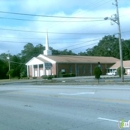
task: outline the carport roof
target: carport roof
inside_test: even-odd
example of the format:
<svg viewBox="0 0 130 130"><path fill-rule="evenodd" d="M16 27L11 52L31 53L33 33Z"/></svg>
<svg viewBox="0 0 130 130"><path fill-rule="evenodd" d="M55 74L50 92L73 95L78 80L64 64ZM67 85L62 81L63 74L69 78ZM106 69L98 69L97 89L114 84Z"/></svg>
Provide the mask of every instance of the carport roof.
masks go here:
<svg viewBox="0 0 130 130"><path fill-rule="evenodd" d="M117 61L114 65L109 68L111 69L118 69L120 66L120 61ZM130 68L130 60L126 61L123 61L123 67L126 68Z"/></svg>

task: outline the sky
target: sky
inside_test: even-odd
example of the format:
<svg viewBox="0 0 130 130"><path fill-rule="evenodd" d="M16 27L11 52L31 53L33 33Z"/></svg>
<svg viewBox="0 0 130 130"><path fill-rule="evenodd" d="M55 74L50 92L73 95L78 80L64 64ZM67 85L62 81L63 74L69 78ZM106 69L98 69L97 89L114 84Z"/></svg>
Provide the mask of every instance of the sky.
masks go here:
<svg viewBox="0 0 130 130"><path fill-rule="evenodd" d="M108 20L104 20L105 17L114 18L114 14L116 14L116 9L115 0L57 0L0 0L0 53L8 53L8 50L12 54L17 54L21 52L24 48L27 43L31 43L35 46L39 44L45 45L45 36L48 31L49 42L49 46L57 50L62 50L66 49L71 50L76 53L83 52L87 51L85 49L91 48L95 45L97 45L100 40L106 35L116 35L118 38L118 28L117 24L113 22L109 19ZM130 39L130 0L118 0L119 11L122 39Z"/></svg>

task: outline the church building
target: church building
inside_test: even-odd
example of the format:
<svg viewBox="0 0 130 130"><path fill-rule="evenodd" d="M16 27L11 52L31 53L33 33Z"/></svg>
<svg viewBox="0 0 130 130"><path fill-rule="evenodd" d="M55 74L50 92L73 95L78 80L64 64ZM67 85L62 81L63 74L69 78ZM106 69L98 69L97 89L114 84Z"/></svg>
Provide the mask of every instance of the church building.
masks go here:
<svg viewBox="0 0 130 130"><path fill-rule="evenodd" d="M120 60L113 57L109 57L91 56L82 56L64 55L52 55L52 51L49 49L48 34L46 36L45 51L44 49L43 54L40 54L36 57L34 57L26 63L27 69L27 76L31 78L32 77L36 77L40 78L41 76L48 75L57 75L58 78L60 73L61 72L72 73L76 75L77 76L92 76L94 68L98 65L98 62L100 62L102 71L102 73L104 76L107 72L108 68L109 68L116 63L116 62Z"/></svg>

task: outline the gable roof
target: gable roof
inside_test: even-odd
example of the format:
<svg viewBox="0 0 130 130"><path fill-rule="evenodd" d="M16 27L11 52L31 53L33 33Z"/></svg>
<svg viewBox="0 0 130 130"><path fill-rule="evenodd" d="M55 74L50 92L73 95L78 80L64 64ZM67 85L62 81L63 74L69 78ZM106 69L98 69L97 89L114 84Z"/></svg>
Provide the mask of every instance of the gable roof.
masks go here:
<svg viewBox="0 0 130 130"><path fill-rule="evenodd" d="M96 62L105 63L117 63L115 62L119 61L119 59L112 57L107 57L93 56L80 56L66 55L60 55L56 56L44 56L47 57L49 59L53 60L59 63L98 63Z"/></svg>
<svg viewBox="0 0 130 130"><path fill-rule="evenodd" d="M25 64L27 65L35 65L40 64L47 63L49 62L41 58L37 57L34 57Z"/></svg>
<svg viewBox="0 0 130 130"><path fill-rule="evenodd" d="M116 62L112 67L111 65L110 69L118 69L120 66L120 61ZM123 61L123 67L126 68L130 68L130 60L126 61Z"/></svg>

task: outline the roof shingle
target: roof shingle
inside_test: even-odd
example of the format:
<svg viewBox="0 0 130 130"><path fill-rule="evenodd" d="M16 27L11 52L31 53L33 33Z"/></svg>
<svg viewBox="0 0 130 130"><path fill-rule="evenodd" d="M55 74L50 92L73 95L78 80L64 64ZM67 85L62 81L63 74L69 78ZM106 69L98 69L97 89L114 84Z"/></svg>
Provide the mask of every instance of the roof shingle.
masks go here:
<svg viewBox="0 0 130 130"><path fill-rule="evenodd" d="M117 63L115 62L119 61L119 59L112 57L107 57L93 56L80 56L66 55L60 55L56 56L45 56L59 63L68 63L66 62L73 63L98 63L96 62L105 63Z"/></svg>

